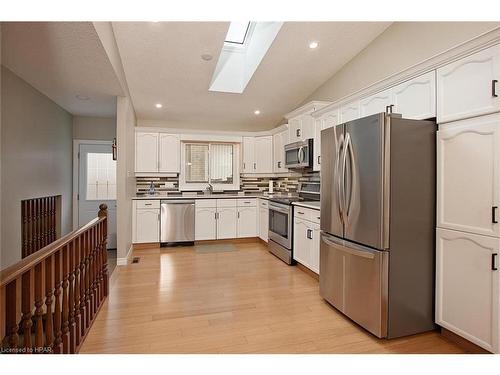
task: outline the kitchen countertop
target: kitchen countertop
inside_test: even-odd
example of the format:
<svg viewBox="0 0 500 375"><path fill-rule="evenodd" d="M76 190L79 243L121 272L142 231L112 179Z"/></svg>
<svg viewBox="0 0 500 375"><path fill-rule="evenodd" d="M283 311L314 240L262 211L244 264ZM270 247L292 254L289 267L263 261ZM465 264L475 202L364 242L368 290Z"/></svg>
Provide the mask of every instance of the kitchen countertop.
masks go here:
<svg viewBox="0 0 500 375"><path fill-rule="evenodd" d="M133 197L132 200L153 200L157 199L162 200L169 200L192 199L232 199L243 198L241 199L256 198L269 199L273 197L289 197L285 194L265 194L259 193L237 194L225 193L215 194L202 194L194 196L171 195L160 194L152 195L144 195Z"/></svg>
<svg viewBox="0 0 500 375"><path fill-rule="evenodd" d="M320 210L320 201L298 201L291 204L302 207L309 208L317 210Z"/></svg>

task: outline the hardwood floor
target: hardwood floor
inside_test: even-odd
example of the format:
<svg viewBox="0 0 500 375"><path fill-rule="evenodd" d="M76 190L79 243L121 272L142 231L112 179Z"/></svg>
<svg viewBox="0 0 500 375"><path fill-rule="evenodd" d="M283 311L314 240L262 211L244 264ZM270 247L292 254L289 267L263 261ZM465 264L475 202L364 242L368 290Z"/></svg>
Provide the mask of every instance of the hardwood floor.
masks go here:
<svg viewBox="0 0 500 375"><path fill-rule="evenodd" d="M208 253L197 253L194 247L135 250L134 256L140 256L140 263L116 268L111 281L110 294L92 327L80 352L85 353L463 353L461 349L434 332L393 340L379 340L359 327L322 300L318 293L318 281L296 267L287 266L268 252L266 247L258 242L235 243L236 251Z"/></svg>

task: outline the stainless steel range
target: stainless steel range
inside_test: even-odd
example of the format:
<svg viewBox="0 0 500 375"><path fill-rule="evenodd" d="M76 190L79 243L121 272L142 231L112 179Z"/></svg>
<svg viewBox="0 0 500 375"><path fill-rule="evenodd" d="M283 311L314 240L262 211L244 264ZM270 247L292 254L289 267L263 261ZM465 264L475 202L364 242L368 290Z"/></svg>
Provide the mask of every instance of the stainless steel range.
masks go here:
<svg viewBox="0 0 500 375"><path fill-rule="evenodd" d="M269 241L268 243L270 252L288 264L293 264L293 209L292 202L301 201L318 201L320 196L320 184L318 180L317 182L305 182L300 184L298 196L274 197L269 200L269 233L268 231Z"/></svg>

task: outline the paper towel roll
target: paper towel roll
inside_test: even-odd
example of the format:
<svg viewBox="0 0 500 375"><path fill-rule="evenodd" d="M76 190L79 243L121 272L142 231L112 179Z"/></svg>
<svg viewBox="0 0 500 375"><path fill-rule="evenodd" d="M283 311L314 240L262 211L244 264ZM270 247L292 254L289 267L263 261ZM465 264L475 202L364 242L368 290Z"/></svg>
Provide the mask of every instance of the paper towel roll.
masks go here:
<svg viewBox="0 0 500 375"><path fill-rule="evenodd" d="M273 181L271 180L269 180L269 192L270 194L273 193Z"/></svg>

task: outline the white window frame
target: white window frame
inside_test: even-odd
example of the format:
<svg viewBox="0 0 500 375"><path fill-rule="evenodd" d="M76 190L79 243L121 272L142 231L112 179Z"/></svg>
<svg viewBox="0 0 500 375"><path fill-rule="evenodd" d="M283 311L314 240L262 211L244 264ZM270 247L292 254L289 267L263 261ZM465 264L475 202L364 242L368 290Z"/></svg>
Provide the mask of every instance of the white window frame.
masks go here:
<svg viewBox="0 0 500 375"><path fill-rule="evenodd" d="M180 162L181 160L179 179L179 191L202 191L206 190L211 182L210 169L210 144L231 144L233 147L233 183L231 184L212 183L213 190L236 191L240 190L240 143L217 141L199 141L181 141L181 155ZM192 143L208 144L209 146L208 160L209 166L209 183L194 183L186 182L185 160L186 144L194 144Z"/></svg>

